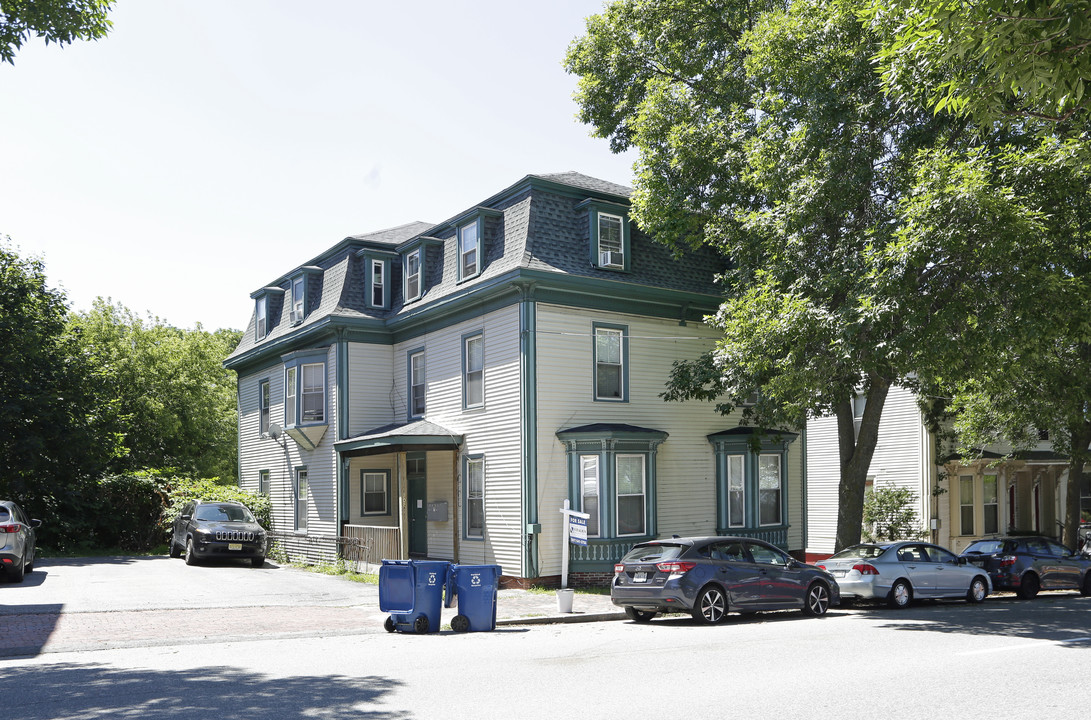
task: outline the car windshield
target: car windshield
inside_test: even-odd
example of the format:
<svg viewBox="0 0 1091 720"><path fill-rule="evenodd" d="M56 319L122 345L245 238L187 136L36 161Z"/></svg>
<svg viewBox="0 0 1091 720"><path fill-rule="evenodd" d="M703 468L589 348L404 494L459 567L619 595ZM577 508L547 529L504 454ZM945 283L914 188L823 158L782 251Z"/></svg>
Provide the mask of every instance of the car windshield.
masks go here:
<svg viewBox="0 0 1091 720"><path fill-rule="evenodd" d="M877 545L870 545L862 544L846 548L832 555L829 559L833 560L837 559L858 558L868 559L879 557L887 548Z"/></svg>
<svg viewBox="0 0 1091 720"><path fill-rule="evenodd" d="M239 506L223 506L213 505L211 506L202 506L197 509L195 515L195 520L222 522L254 522L253 516L245 507Z"/></svg>
<svg viewBox="0 0 1091 720"><path fill-rule="evenodd" d="M1003 540L981 540L971 543L963 552L963 554L991 554L1001 552L1003 548Z"/></svg>
<svg viewBox="0 0 1091 720"><path fill-rule="evenodd" d="M686 546L674 544L651 544L647 545L639 545L630 550L622 559L622 562L646 562L675 559L681 555Z"/></svg>

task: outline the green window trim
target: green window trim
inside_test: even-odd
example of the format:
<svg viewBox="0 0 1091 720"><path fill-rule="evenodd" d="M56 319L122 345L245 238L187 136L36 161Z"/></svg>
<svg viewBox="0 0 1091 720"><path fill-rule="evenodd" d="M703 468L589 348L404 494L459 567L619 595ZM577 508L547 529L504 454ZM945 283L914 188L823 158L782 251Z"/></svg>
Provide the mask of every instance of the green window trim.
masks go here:
<svg viewBox="0 0 1091 720"><path fill-rule="evenodd" d="M585 504L589 497L595 497L597 504L596 518L588 523L589 543L611 543L620 539L635 541L657 537L657 447L668 438L667 432L618 424L599 424L559 431L557 436L564 446L568 457L569 497L573 508L582 512L595 511ZM620 468L638 459L643 474L639 488L634 485L632 475L625 475ZM643 526L638 532L625 532L623 517L627 506L630 525L634 522L631 518L640 516ZM592 466L597 470L594 479L596 494L588 494L586 485L590 478L586 473ZM642 506L636 515L631 510L638 503ZM592 532L596 521L598 528L597 534Z"/></svg>
<svg viewBox="0 0 1091 720"><path fill-rule="evenodd" d="M327 358L328 348L299 351L280 356L284 367L284 422L285 428L320 425L326 425L329 421L329 387Z"/></svg>
<svg viewBox="0 0 1091 720"><path fill-rule="evenodd" d="M625 325L597 322L592 322L592 355L593 401L600 402L627 403L629 399L629 327Z"/></svg>
<svg viewBox="0 0 1091 720"><path fill-rule="evenodd" d="M630 272L632 265L631 242L631 229L627 206L602 200L587 199L577 205L577 210L586 210L588 215L589 253L591 265L599 269L615 272Z"/></svg>
<svg viewBox="0 0 1091 720"><path fill-rule="evenodd" d="M713 447L716 483L716 534L739 534L788 528L788 446L797 437L797 433L748 427L739 428L706 436Z"/></svg>
<svg viewBox="0 0 1091 720"><path fill-rule="evenodd" d="M462 375L462 410L475 410L483 408L485 404L485 386L484 343L482 330L462 335L461 341Z"/></svg>
<svg viewBox="0 0 1091 720"><path fill-rule="evenodd" d="M407 419L411 421L423 418L427 409L427 373L425 351L424 346L407 351L406 356Z"/></svg>
<svg viewBox="0 0 1091 720"><path fill-rule="evenodd" d="M308 470L306 466L298 466L294 469L293 488L293 526L296 532L306 532L309 524L309 514L310 500Z"/></svg>
<svg viewBox="0 0 1091 720"><path fill-rule="evenodd" d="M391 513L391 501L390 497L391 483L391 471L387 469L365 469L360 470L360 517L389 516ZM377 508L375 504L377 496L381 496L381 507ZM371 509L367 508L371 499ZM380 487L374 486L377 481Z"/></svg>
<svg viewBox="0 0 1091 720"><path fill-rule="evenodd" d="M483 541L485 537L486 518L485 513L486 468L484 454L472 454L463 456L462 467L462 539L469 541Z"/></svg>

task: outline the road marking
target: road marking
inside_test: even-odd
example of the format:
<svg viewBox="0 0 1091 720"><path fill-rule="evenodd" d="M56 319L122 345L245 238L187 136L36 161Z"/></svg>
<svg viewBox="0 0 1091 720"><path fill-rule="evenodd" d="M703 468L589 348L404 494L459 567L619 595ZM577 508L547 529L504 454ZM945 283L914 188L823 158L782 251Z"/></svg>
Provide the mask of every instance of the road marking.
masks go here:
<svg viewBox="0 0 1091 720"><path fill-rule="evenodd" d="M1039 646L1061 646L1071 644L1091 641L1091 637L1079 637L1062 640L1046 640L1003 647L968 651L957 654L963 656L977 655L998 652L1006 652L1014 650L1022 650L1028 647Z"/></svg>

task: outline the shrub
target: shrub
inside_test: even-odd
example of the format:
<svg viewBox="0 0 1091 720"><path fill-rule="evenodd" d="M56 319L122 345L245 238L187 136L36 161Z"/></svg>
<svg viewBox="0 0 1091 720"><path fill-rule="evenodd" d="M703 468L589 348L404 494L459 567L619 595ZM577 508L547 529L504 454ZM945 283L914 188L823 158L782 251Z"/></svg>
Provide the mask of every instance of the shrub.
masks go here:
<svg viewBox="0 0 1091 720"><path fill-rule="evenodd" d="M186 502L199 499L212 501L239 502L247 506L265 528L270 528L271 506L267 496L238 488L231 484L221 484L218 478L202 478L172 477L167 488L167 501L160 518L160 525L166 539L170 532L173 521L177 518Z"/></svg>
<svg viewBox="0 0 1091 720"><path fill-rule="evenodd" d="M874 488L865 499L863 513L864 526L861 531L863 539L869 542L917 539L921 536L921 530L915 506L916 495L908 488Z"/></svg>

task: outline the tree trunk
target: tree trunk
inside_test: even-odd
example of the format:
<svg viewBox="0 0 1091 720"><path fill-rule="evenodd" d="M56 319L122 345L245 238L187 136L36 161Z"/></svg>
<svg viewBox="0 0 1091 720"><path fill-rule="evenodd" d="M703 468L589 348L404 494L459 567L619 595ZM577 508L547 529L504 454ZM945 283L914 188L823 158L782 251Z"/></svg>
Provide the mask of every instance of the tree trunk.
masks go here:
<svg viewBox="0 0 1091 720"><path fill-rule="evenodd" d="M855 429L851 399L839 404L836 409L840 463L840 477L838 503L838 517L835 544L835 552L860 542L863 519L863 507L867 476L877 443L879 423L890 385L885 379L872 378L868 390L865 407L858 435Z"/></svg>
<svg viewBox="0 0 1091 720"><path fill-rule="evenodd" d="M1077 552L1079 551L1078 531L1080 522L1080 507L1082 479L1088 447L1091 443L1091 423L1085 422L1079 427L1072 430L1071 444L1072 452L1070 460L1065 506L1065 515L1063 535L1062 540L1063 544Z"/></svg>

